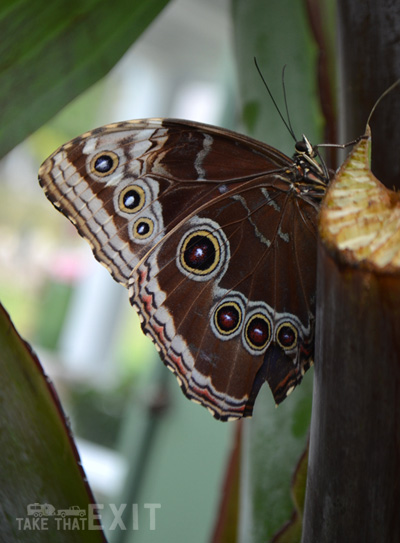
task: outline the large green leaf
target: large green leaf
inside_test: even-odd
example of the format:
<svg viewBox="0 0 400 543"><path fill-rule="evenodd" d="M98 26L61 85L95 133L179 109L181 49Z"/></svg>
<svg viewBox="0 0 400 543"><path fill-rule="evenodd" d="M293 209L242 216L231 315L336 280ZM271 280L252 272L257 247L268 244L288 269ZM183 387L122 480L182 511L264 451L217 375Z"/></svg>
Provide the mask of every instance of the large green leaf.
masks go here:
<svg viewBox="0 0 400 543"><path fill-rule="evenodd" d="M36 356L18 334L4 309L0 305L0 371L2 383L0 390L0 524L1 540L9 542L16 541L23 543L47 542L56 543L73 542L97 543L105 541L103 533L94 517L98 513L89 506L95 502L84 476L77 452L59 402L53 387L45 375ZM62 517L52 513L67 509L75 505L86 512L85 517ZM42 504L50 516L34 517L27 508L31 504ZM75 530L71 525L75 519Z"/></svg>
<svg viewBox="0 0 400 543"><path fill-rule="evenodd" d="M105 0L57 0L50 2L43 0L2 2L0 9L0 157L6 153L49 119L72 99L106 74L167 3L169 0L122 0L116 3Z"/></svg>

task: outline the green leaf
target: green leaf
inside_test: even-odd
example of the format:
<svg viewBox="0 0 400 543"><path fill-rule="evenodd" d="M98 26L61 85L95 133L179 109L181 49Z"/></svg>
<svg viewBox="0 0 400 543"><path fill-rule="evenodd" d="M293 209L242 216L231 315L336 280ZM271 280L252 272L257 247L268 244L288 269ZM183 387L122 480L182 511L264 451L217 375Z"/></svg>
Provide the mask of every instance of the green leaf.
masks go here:
<svg viewBox="0 0 400 543"><path fill-rule="evenodd" d="M70 101L107 73L168 2L168 0L144 0L112 2L105 0L56 0L52 2L23 0L7 3L3 2L0 11L0 115L0 157L5 154L48 120Z"/></svg>
<svg viewBox="0 0 400 543"><path fill-rule="evenodd" d="M247 533L247 542L258 543L269 541L293 514L293 501L291 483L299 458L305 448L311 415L312 393L312 369L306 375L303 381L285 401L276 408L267 387L261 390L256 402L253 419L245 422L243 472L242 518L243 530Z"/></svg>
<svg viewBox="0 0 400 543"><path fill-rule="evenodd" d="M294 510L290 518L272 540L272 543L300 543L302 534L302 524L304 509L306 485L308 466L308 443L300 458L293 476L291 488L292 500L293 500Z"/></svg>
<svg viewBox="0 0 400 543"><path fill-rule="evenodd" d="M36 356L18 334L4 309L0 304L0 371L2 382L0 393L0 501L1 505L0 528L2 541L57 543L72 541L76 542L95 543L106 541L98 522L89 511L94 500L79 461L79 457L64 417L62 409L53 387L45 375ZM28 513L28 504L46 504L51 512L76 506L85 510L86 514L82 521L75 516L80 528L73 531L64 528L63 518L51 515L36 518ZM98 528L88 529L89 517ZM98 515L95 509L93 515Z"/></svg>

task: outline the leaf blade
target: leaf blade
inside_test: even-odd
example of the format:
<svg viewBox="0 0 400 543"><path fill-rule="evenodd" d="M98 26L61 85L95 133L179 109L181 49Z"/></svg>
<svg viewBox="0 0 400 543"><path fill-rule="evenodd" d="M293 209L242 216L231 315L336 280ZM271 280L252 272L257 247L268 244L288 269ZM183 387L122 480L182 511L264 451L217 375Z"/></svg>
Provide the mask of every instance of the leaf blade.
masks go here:
<svg viewBox="0 0 400 543"><path fill-rule="evenodd" d="M0 157L6 153L49 119L70 101L106 74L170 0L148 0L134 3L125 1L117 4L102 0L87 0L83 3L62 1L52 3L17 2L0 12L0 30L2 37L0 48Z"/></svg>

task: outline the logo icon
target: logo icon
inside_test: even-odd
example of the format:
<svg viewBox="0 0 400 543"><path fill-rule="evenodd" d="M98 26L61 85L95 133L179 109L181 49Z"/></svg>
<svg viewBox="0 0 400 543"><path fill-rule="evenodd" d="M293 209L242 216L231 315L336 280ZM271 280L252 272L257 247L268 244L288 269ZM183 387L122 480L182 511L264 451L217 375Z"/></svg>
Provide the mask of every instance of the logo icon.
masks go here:
<svg viewBox="0 0 400 543"><path fill-rule="evenodd" d="M27 504L27 516L41 517L46 516L51 516L55 515L55 507L52 505L47 503L43 504L37 503Z"/></svg>
<svg viewBox="0 0 400 543"><path fill-rule="evenodd" d="M58 509L57 516L62 516L60 517L65 518L67 516L77 516L82 517L86 516L86 512L84 509L80 509L79 506L75 505L67 509L59 510Z"/></svg>

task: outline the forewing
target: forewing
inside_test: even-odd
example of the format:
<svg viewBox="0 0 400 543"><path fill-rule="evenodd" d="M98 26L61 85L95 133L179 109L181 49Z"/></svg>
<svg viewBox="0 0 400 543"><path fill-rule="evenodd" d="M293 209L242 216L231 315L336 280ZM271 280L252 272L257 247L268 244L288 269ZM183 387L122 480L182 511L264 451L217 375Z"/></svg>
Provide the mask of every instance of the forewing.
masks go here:
<svg viewBox="0 0 400 543"><path fill-rule="evenodd" d="M225 191L234 190L235 186L267 171L286 168L290 163L289 159L277 151L245 136L206 125L179 121L154 119L141 121L130 121L108 125L85 134L62 146L43 163L39 171L39 181L50 201L74 223L79 232L90 244L96 258L105 265L115 279L126 287L132 270L151 248L179 223ZM130 208L123 203L130 195L135 205ZM109 158L111 169L105 172L103 167Z"/></svg>

